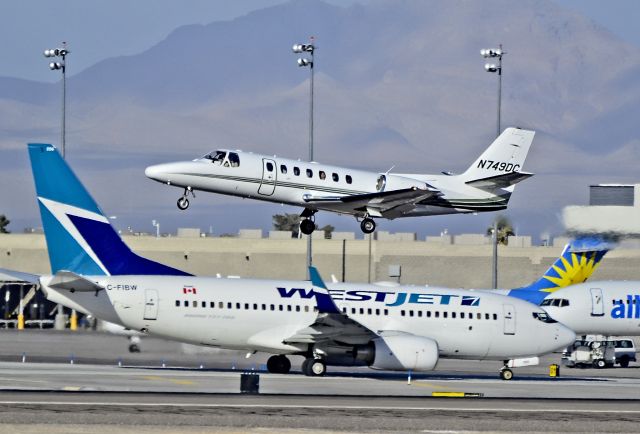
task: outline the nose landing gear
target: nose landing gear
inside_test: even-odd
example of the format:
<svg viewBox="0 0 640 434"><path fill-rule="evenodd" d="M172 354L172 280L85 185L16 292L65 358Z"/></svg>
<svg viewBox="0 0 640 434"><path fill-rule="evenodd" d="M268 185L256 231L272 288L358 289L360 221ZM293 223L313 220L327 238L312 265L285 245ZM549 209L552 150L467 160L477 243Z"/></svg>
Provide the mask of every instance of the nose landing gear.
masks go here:
<svg viewBox="0 0 640 434"><path fill-rule="evenodd" d="M305 208L301 215L302 219L300 223L300 230L303 234L308 235L312 234L316 228L314 215L317 212L308 208Z"/></svg>
<svg viewBox="0 0 640 434"><path fill-rule="evenodd" d="M193 188L189 186L187 187L186 187L184 192L182 196L178 199L177 203L177 207L181 210L186 210L189 206L190 202L189 204L188 195L191 194L195 199L195 194L192 189Z"/></svg>

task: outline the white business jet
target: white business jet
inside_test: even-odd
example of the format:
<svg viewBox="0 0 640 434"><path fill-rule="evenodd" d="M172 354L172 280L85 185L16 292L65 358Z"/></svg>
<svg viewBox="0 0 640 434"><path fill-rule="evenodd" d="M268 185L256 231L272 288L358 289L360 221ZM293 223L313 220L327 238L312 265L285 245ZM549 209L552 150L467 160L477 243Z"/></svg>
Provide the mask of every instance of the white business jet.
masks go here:
<svg viewBox="0 0 640 434"><path fill-rule="evenodd" d="M177 162L150 166L145 171L147 178L185 189L177 204L183 211L189 207L188 196L199 190L304 207L300 227L301 233L310 234L316 229L314 217L317 211L322 210L352 215L358 219L363 233L372 233L376 226L374 218L393 218L493 211L505 209L516 184L533 174L521 171L535 133L531 131L508 127L464 173L456 175L445 172L436 175L379 173L231 150L219 149L193 161Z"/></svg>
<svg viewBox="0 0 640 434"><path fill-rule="evenodd" d="M513 374L506 364L511 359L528 358L563 348L574 340L575 333L551 318L535 304L503 295L457 289L336 283L326 286L314 268L309 269L313 281L235 279L197 277L136 255L122 241L98 206L53 146L45 144L29 144L29 151L53 275L33 276L49 300L131 329L187 343L253 352L260 351L276 354L267 361L269 372L287 373L292 365L286 355L304 356L303 373L312 376L324 375L327 365L366 366L376 369L411 371L433 370L440 358L474 359L504 361L501 377L509 380Z"/></svg>

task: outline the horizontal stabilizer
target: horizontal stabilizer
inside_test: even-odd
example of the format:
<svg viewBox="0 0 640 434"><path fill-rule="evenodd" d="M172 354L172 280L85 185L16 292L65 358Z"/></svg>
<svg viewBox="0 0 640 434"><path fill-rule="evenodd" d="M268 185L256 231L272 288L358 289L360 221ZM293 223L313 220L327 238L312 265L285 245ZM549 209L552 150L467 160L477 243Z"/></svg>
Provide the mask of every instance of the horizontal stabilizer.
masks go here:
<svg viewBox="0 0 640 434"><path fill-rule="evenodd" d="M509 173L468 181L467 180L466 184L479 189L491 191L497 189L503 189L509 187L529 178L535 174L527 172L509 172Z"/></svg>
<svg viewBox="0 0 640 434"><path fill-rule="evenodd" d="M39 280L39 276L37 275L6 269L0 269L0 282L5 283L15 282L22 283L26 282L36 284Z"/></svg>
<svg viewBox="0 0 640 434"><path fill-rule="evenodd" d="M57 289L62 289L74 292L96 292L105 289L104 287L78 274L68 271L59 271L48 284L48 286Z"/></svg>

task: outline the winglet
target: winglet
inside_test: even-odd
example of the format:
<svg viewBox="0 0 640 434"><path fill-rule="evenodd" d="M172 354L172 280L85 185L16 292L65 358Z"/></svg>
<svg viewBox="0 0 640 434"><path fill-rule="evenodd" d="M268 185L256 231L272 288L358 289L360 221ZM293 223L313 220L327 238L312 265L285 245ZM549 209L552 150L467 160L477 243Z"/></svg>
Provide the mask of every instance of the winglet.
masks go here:
<svg viewBox="0 0 640 434"><path fill-rule="evenodd" d="M340 311L332 299L324 282L316 268L313 266L309 266L309 273L313 287L313 291L316 299L317 306L319 313L327 313L331 314L340 313Z"/></svg>

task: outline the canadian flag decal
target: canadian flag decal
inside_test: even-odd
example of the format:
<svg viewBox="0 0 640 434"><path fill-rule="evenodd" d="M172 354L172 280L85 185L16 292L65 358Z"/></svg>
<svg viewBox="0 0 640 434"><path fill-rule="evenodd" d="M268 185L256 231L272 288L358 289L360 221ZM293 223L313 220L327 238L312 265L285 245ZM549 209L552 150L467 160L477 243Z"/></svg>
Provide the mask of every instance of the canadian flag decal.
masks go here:
<svg viewBox="0 0 640 434"><path fill-rule="evenodd" d="M196 288L192 286L184 286L183 289L183 293L186 294L196 294L197 292Z"/></svg>

